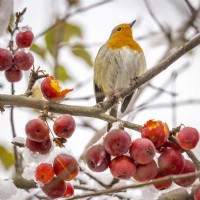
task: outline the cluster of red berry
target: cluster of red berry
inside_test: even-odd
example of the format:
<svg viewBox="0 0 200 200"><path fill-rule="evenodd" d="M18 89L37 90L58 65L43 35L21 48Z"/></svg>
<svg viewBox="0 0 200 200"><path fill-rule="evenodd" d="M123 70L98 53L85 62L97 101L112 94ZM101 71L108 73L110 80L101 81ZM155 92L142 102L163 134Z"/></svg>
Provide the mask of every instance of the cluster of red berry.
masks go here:
<svg viewBox="0 0 200 200"><path fill-rule="evenodd" d="M30 69L33 65L34 61L33 55L29 52L24 50L30 47L34 38L32 31L27 29L27 27L23 27L16 35L15 41L18 48L15 50L9 50L2 48L0 48L0 71L5 71L5 75L6 79L10 82L16 82L21 80L22 76L22 70L26 71Z"/></svg>
<svg viewBox="0 0 200 200"><path fill-rule="evenodd" d="M73 195L74 191L73 187L70 182L65 182L72 180L77 175L79 170L78 163L74 157L70 155L66 154L60 154L54 158L53 166L49 163L42 163L37 166L35 173L36 180L41 186L42 191L50 198L67 197ZM47 154L50 150L52 146L52 141L49 134L50 133L50 129L47 123L41 119L32 119L27 123L25 127L25 131L27 136L26 141L26 145L29 150L33 152L37 152L41 154ZM75 129L76 124L72 116L67 114L64 114L56 119L53 124L53 132L59 137L53 139L61 139L59 140L67 139L71 137Z"/></svg>
<svg viewBox="0 0 200 200"><path fill-rule="evenodd" d="M51 198L68 197L73 195L74 193L74 189L72 185L69 181L76 177L79 171L78 163L77 162L75 158L70 155L66 154L60 154L54 159L53 166L49 163L42 163L38 165L35 171L35 175L36 179L41 186L42 191L49 197Z"/></svg>
<svg viewBox="0 0 200 200"><path fill-rule="evenodd" d="M186 160L183 156L182 153L186 150L194 148L197 144L199 140L199 134L197 130L191 127L185 127L176 134L176 136L171 136L167 124L160 121L148 120L141 130L141 137L132 141L130 135L122 129L114 129L108 132L103 139L103 144L96 144L90 147L86 152L85 157L85 161L87 165L92 171L101 172L109 168L111 173L115 178L122 179L128 179L133 178L137 181L142 182L152 180L152 179L162 177L173 174L183 174L193 172L196 170L194 164L190 160ZM174 182L183 187L189 186L196 180L195 176L191 178L179 179ZM165 189L171 186L172 180L154 184L157 189ZM174 138L177 142L177 145L173 142L169 141L169 136ZM158 153L158 159L154 156Z"/></svg>

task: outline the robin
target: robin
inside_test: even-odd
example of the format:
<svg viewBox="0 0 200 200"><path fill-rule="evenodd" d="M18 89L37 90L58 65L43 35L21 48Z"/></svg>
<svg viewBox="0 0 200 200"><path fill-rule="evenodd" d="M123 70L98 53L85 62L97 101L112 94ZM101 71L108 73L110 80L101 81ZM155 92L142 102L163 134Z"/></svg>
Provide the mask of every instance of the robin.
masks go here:
<svg viewBox="0 0 200 200"><path fill-rule="evenodd" d="M96 101L97 103L101 102L106 98L108 98L117 92L124 88L128 86L133 79L139 76L146 71L146 63L144 54L142 49L138 43L134 39L132 35L132 27L136 21L135 19L132 23L128 24L121 24L115 27L112 31L110 36L108 40L99 50L94 63L94 89ZM130 102L135 91L130 94L121 101L121 113L125 112L126 109ZM110 110L110 115L117 117L118 104L115 104ZM111 128L112 124L110 122L107 127L107 131Z"/></svg>

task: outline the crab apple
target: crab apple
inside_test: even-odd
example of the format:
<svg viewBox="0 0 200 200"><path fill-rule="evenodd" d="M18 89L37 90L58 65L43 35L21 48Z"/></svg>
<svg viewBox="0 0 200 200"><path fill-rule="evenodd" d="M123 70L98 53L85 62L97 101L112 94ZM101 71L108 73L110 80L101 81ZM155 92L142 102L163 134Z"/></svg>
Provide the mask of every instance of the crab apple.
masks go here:
<svg viewBox="0 0 200 200"><path fill-rule="evenodd" d="M184 149L183 149L179 146L173 142L172 141L168 141L168 139L165 143L158 147L156 147L157 154L158 153L160 153L165 150L165 149L170 147L180 152L181 153L185 152L184 151Z"/></svg>
<svg viewBox="0 0 200 200"><path fill-rule="evenodd" d="M116 157L112 160L111 161L109 165L110 171L113 176L118 179L129 179L135 174L136 170L136 166L134 162L130 157L125 155L121 155L121 156Z"/></svg>
<svg viewBox="0 0 200 200"><path fill-rule="evenodd" d="M66 154L59 154L59 155L55 157L53 165L54 171L57 176L61 179L68 181L72 180L75 176L76 177L79 171L79 167L77 162L75 158L73 156Z"/></svg>
<svg viewBox="0 0 200 200"><path fill-rule="evenodd" d="M200 198L200 186L198 187L197 187L194 193L194 200L199 200Z"/></svg>
<svg viewBox="0 0 200 200"><path fill-rule="evenodd" d="M26 134L28 138L29 139L37 142L41 142L45 140L45 139L49 137L49 128L48 126L43 120L39 119L33 119L31 120L26 124L25 129Z"/></svg>
<svg viewBox="0 0 200 200"><path fill-rule="evenodd" d="M35 177L37 181L43 184L46 184L51 182L54 176L54 171L52 165L49 163L43 163L39 164L36 168L35 173Z"/></svg>
<svg viewBox="0 0 200 200"><path fill-rule="evenodd" d="M31 30L27 30L25 31L21 31L16 34L16 43L19 48L25 48L30 47L33 41L34 37L34 35Z"/></svg>
<svg viewBox="0 0 200 200"><path fill-rule="evenodd" d="M198 131L194 128L190 127L184 127L177 135L177 139L179 144L183 149L188 150L195 148L199 140L199 135Z"/></svg>
<svg viewBox="0 0 200 200"><path fill-rule="evenodd" d="M12 51L10 51L6 49L0 48L0 71L6 70L10 68L11 68L11 67L13 63L13 56L11 52Z"/></svg>
<svg viewBox="0 0 200 200"><path fill-rule="evenodd" d="M172 174L178 174L182 173L184 167L185 161L185 160L182 154L174 149L172 148L167 148L161 153L158 159L158 164L159 168L161 171L166 173L167 175Z"/></svg>
<svg viewBox="0 0 200 200"><path fill-rule="evenodd" d="M164 181L156 183L153 184L155 188L159 190L163 190L171 187L172 185L172 180L164 180ZM162 178L163 178L167 175L159 171L155 177L155 179Z"/></svg>
<svg viewBox="0 0 200 200"><path fill-rule="evenodd" d="M66 186L65 181L61 179L58 177L54 177L52 181L51 182L47 184L40 188L42 189L42 190L48 197L53 198L58 198L63 196L66 190Z"/></svg>
<svg viewBox="0 0 200 200"><path fill-rule="evenodd" d="M152 161L154 156L155 156L156 150L154 145L149 139L143 138L139 138L133 141L129 152L132 158L139 164L146 164Z"/></svg>
<svg viewBox="0 0 200 200"><path fill-rule="evenodd" d="M110 131L109 131L104 138L103 143L103 145L105 149L110 155L115 156L119 156L124 154L127 153L131 145L131 138L128 133L121 129L114 129Z"/></svg>
<svg viewBox="0 0 200 200"><path fill-rule="evenodd" d="M66 197L64 198L69 197L73 196L74 192L74 188L72 184L70 182L66 182L66 190L64 194L63 193L63 197Z"/></svg>
<svg viewBox="0 0 200 200"><path fill-rule="evenodd" d="M28 147L30 151L35 152L39 152L41 154L46 154L50 151L52 144L49 136L48 138L41 142L37 142L29 139L27 137L26 139L26 143L27 149Z"/></svg>
<svg viewBox="0 0 200 200"><path fill-rule="evenodd" d="M150 120L146 122L141 130L141 134L143 138L146 138L152 141L156 147L160 146L165 142L166 142L168 138L170 133L167 124L160 121Z"/></svg>
<svg viewBox="0 0 200 200"><path fill-rule="evenodd" d="M64 138L68 138L71 137L75 129L76 125L74 120L72 116L68 114L65 114L56 119L53 125L53 129L55 133L58 137Z"/></svg>
<svg viewBox="0 0 200 200"><path fill-rule="evenodd" d="M110 159L110 154L107 153L103 146L99 144L95 144L88 148L85 154L84 159L86 163L90 170L94 171L95 172L100 172L104 171L108 168L111 158Z"/></svg>
<svg viewBox="0 0 200 200"><path fill-rule="evenodd" d="M41 86L41 90L43 95L46 100L53 101L57 101L62 100L64 99L66 94L72 91L74 89L68 89L62 90L61 86L59 84L58 80L55 79L54 76L50 76L46 78L42 81Z"/></svg>
<svg viewBox="0 0 200 200"><path fill-rule="evenodd" d="M26 71L30 69L33 65L34 61L34 57L33 56L30 52L19 51L18 50L14 56L14 66L19 69L22 70Z"/></svg>
<svg viewBox="0 0 200 200"><path fill-rule="evenodd" d="M152 179L156 177L154 176L156 176L158 172L158 168L156 163L153 159L150 163L143 165L138 164L136 167L136 172L133 177L136 181L142 182L151 180Z"/></svg>
<svg viewBox="0 0 200 200"><path fill-rule="evenodd" d="M13 67L9 68L9 69L5 71L5 76L8 81L11 82L11 83L20 81L22 78L22 71L14 67Z"/></svg>
<svg viewBox="0 0 200 200"><path fill-rule="evenodd" d="M174 182L178 185L183 187L187 187L191 185L195 182L196 178L197 177L185 177L187 178L176 179ZM197 171L196 170L196 169L194 165L194 163L189 160L185 160L185 164L183 170L181 174L185 174L193 172Z"/></svg>

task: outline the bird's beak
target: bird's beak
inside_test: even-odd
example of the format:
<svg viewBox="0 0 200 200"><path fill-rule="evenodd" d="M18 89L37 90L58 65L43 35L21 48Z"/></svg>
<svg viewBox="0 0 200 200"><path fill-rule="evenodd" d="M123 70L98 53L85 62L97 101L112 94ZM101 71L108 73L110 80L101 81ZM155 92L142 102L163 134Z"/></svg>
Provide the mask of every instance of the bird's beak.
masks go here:
<svg viewBox="0 0 200 200"><path fill-rule="evenodd" d="M131 29L134 24L135 24L136 20L132 21L129 25L131 27Z"/></svg>

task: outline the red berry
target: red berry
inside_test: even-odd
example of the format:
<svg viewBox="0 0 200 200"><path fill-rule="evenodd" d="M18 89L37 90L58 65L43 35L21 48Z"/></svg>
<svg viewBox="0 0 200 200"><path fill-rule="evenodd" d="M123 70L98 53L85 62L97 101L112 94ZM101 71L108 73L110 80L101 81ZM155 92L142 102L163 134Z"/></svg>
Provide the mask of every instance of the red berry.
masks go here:
<svg viewBox="0 0 200 200"><path fill-rule="evenodd" d="M85 154L85 158L84 159L87 165L92 171L97 172L101 172L107 169L109 165L110 161L110 156L105 150L103 146L99 144L95 144L97 145L92 145L92 146L88 148Z"/></svg>
<svg viewBox="0 0 200 200"><path fill-rule="evenodd" d="M30 69L33 65L34 61L34 59L33 55L29 52L25 53L27 52L21 51L17 51L17 52L14 56L14 66L19 69L21 70L25 70L26 71Z"/></svg>
<svg viewBox="0 0 200 200"><path fill-rule="evenodd" d="M0 48L0 71L6 70L10 68L12 66L13 62L13 56L11 52L12 51L10 51L6 49Z"/></svg>
<svg viewBox="0 0 200 200"><path fill-rule="evenodd" d="M139 164L146 164L152 161L154 156L155 156L156 150L154 145L149 139L143 138L138 138L132 142L132 144L130 148L130 154L133 159Z"/></svg>
<svg viewBox="0 0 200 200"><path fill-rule="evenodd" d="M133 176L135 180L136 180L140 182L148 181L152 179L156 176L158 172L158 168L156 163L153 159L150 163L143 165L137 165L136 170L136 172L134 176Z"/></svg>
<svg viewBox="0 0 200 200"><path fill-rule="evenodd" d="M5 71L5 76L8 81L14 83L12 82L17 82L21 80L22 78L22 71L18 69L14 68L16 67L11 67L11 68Z"/></svg>
<svg viewBox="0 0 200 200"><path fill-rule="evenodd" d="M159 190L163 190L171 187L172 183L172 180L166 180L161 182L155 183L153 184L155 188ZM155 179L160 178L162 178L166 176L166 175L161 172L158 172L158 173L155 178Z"/></svg>
<svg viewBox="0 0 200 200"><path fill-rule="evenodd" d="M32 32L33 31L27 30L25 31L21 31L16 34L16 43L19 48L25 48L30 47L34 38L34 36Z"/></svg>
<svg viewBox="0 0 200 200"><path fill-rule="evenodd" d="M62 89L58 81L58 80L55 79L54 76L50 76L46 78L42 81L41 86L41 90L44 97L46 99L50 101L57 101L62 100L64 99L66 94L74 90L72 89L66 89L62 90Z"/></svg>
<svg viewBox="0 0 200 200"><path fill-rule="evenodd" d="M165 142L166 142L169 136L169 129L166 123L160 122L162 121L148 120L144 125L141 131L142 137L145 138L146 138L152 141L156 147L160 146Z"/></svg>
<svg viewBox="0 0 200 200"><path fill-rule="evenodd" d="M197 187L194 193L194 200L200 200L200 186L198 187Z"/></svg>
<svg viewBox="0 0 200 200"><path fill-rule="evenodd" d="M158 163L159 169L163 172L168 175L171 174L178 174L182 173L184 167L185 161L185 160L181 153L177 151L172 148L167 148L161 153L158 159Z"/></svg>
<svg viewBox="0 0 200 200"><path fill-rule="evenodd" d="M74 192L74 188L70 182L66 182L66 190L63 196L64 197L69 197L73 196Z"/></svg>
<svg viewBox="0 0 200 200"><path fill-rule="evenodd" d="M66 154L59 154L54 160L53 166L55 174L61 179L68 181L72 180L75 176L76 177L79 171L78 163L77 162L75 158L70 155Z"/></svg>
<svg viewBox="0 0 200 200"><path fill-rule="evenodd" d="M75 129L75 127L76 125L74 120L72 116L67 114L65 114L56 119L53 125L53 129L55 133L58 137L64 138L68 138L71 137Z"/></svg>
<svg viewBox="0 0 200 200"><path fill-rule="evenodd" d="M31 120L26 124L25 129L26 134L28 138L29 139L37 142L41 142L48 138L49 136L49 128L45 122L43 120L39 119L33 119Z"/></svg>
<svg viewBox="0 0 200 200"><path fill-rule="evenodd" d="M43 184L46 184L51 182L54 176L54 171L52 165L49 163L40 163L42 164L38 165L35 171L35 176L37 181Z"/></svg>
<svg viewBox="0 0 200 200"><path fill-rule="evenodd" d="M131 145L131 138L128 133L121 129L114 129L110 131L109 131L104 138L103 145L105 149L110 155L115 156L119 156L124 154L127 153Z"/></svg>
<svg viewBox="0 0 200 200"><path fill-rule="evenodd" d="M26 145L28 149L29 147L30 151L35 152L39 152L41 154L46 154L50 151L52 144L50 138L48 137L47 139L41 142L39 142L33 141L27 138L26 139Z"/></svg>
<svg viewBox="0 0 200 200"><path fill-rule="evenodd" d="M195 182L196 178L197 177L188 177L186 178L174 180L176 181L174 182L180 186L185 187L187 187L191 185ZM196 170L196 169L193 163L194 162L192 162L189 160L185 160L185 164L183 170L181 174L185 174L193 172L197 171Z"/></svg>
<svg viewBox="0 0 200 200"><path fill-rule="evenodd" d="M129 179L134 175L136 171L136 167L134 162L130 157L124 155L116 157L112 160L111 161L109 166L111 174L116 178L121 179Z"/></svg>
<svg viewBox="0 0 200 200"><path fill-rule="evenodd" d="M184 127L177 135L177 137L179 144L183 149L187 150L195 148L199 140L199 135L198 131L194 128L190 127Z"/></svg>
<svg viewBox="0 0 200 200"><path fill-rule="evenodd" d="M66 188L65 181L60 179L57 177L55 177L51 182L45 185L41 188L44 193L49 197L52 198L58 198L63 196L66 190Z"/></svg>
<svg viewBox="0 0 200 200"><path fill-rule="evenodd" d="M166 141L165 143L158 147L156 147L157 152L160 153L166 149L166 148L170 147L180 152L181 153L185 152L184 151L184 149L183 149L179 146L173 142L169 141Z"/></svg>

